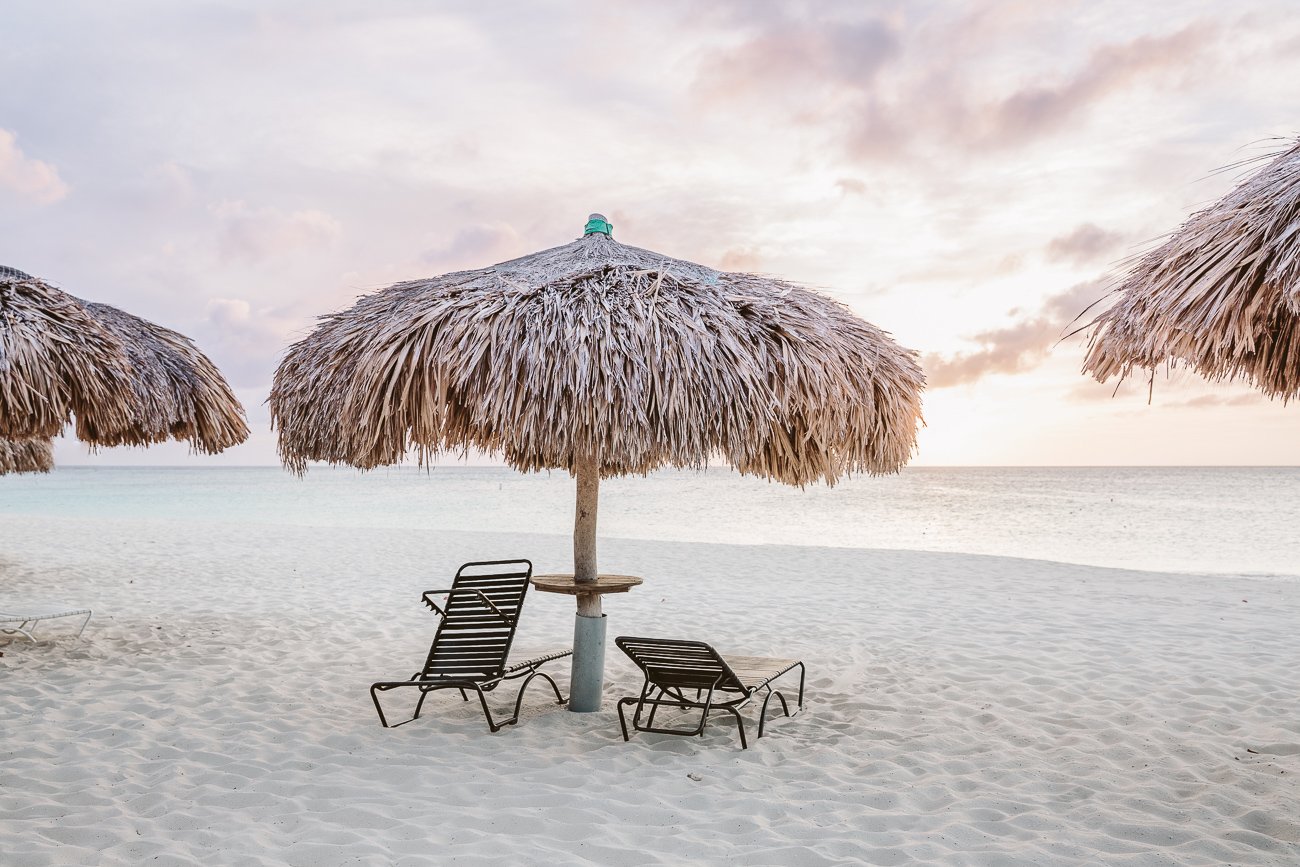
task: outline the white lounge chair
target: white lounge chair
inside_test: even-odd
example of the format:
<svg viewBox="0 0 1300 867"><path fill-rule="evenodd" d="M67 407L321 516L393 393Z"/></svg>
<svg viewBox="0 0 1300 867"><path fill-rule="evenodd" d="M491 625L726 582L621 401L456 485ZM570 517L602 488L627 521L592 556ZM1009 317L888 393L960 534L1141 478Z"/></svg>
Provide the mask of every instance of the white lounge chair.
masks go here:
<svg viewBox="0 0 1300 867"><path fill-rule="evenodd" d="M32 641L36 640L33 634L38 623L44 620L66 617L84 616L75 637L80 638L92 614L92 610L88 608L70 608L47 605L21 605L23 606L0 607L0 633L9 634L20 634Z"/></svg>

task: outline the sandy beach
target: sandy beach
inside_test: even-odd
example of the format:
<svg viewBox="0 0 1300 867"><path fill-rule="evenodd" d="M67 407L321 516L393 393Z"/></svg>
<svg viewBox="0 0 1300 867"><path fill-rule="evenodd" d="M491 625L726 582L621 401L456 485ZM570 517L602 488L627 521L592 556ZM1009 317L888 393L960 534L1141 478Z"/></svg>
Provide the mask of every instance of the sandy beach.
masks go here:
<svg viewBox="0 0 1300 867"><path fill-rule="evenodd" d="M611 633L704 639L735 653L799 655L809 667L808 707L743 752L730 725L719 718L703 739L619 734L612 699L638 689L635 669L611 646L603 712L572 715L533 692L520 725L490 735L474 707L442 695L414 725L382 730L366 693L372 680L408 676L420 663L435 621L417 602L422 591L443 585L463 560L529 556L540 571L564 568L570 542L564 537L7 517L0 556L0 583L7 598L88 604L97 610L82 642L66 639L67 623L46 623L41 643L0 642L0 833L6 865L167 864L965 864L1288 865L1300 858L1300 584L1133 572L996 557L933 553L601 540L602 563L647 578L642 589L606 601ZM535 593L529 599L517 643L521 652L570 642L572 600Z"/></svg>

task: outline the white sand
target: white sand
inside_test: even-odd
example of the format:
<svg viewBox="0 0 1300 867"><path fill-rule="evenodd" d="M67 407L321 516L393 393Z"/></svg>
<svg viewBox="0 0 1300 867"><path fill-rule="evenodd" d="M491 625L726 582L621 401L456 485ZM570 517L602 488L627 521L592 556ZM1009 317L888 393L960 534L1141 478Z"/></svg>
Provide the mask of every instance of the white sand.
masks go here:
<svg viewBox="0 0 1300 867"><path fill-rule="evenodd" d="M48 641L0 643L0 864L46 864L1071 864L1300 865L1300 584L1135 573L1012 559L926 553L691 545L602 540L603 567L646 576L645 587L607 600L611 633L701 638L734 652L802 656L809 664L808 708L743 752L721 717L703 740L642 734L623 744L612 705L587 716L558 710L536 688L520 725L491 736L474 708L444 693L431 698L421 721L390 731L379 727L366 688L377 678L410 676L422 659L435 620L417 602L421 591L444 585L462 560L523 555L544 571L564 568L569 543L565 538L5 518L0 536L0 596L89 605L97 610L81 644L60 637L69 623L42 623ZM520 648L569 643L573 600L534 593L521 626ZM606 692L611 698L637 689L636 673L611 644Z"/></svg>

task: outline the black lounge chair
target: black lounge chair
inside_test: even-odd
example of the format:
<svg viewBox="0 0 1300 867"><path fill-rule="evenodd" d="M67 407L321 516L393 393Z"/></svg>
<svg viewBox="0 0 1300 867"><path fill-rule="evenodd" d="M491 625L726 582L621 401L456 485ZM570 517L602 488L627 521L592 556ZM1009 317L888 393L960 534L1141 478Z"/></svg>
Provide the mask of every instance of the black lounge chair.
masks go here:
<svg viewBox="0 0 1300 867"><path fill-rule="evenodd" d="M469 689L476 691L491 732L517 723L525 690L535 677L541 677L550 683L560 706L566 702L553 678L539 669L545 663L571 655L573 650L554 651L524 660L507 662L532 570L531 561L520 559L466 563L458 570L450 590L428 590L421 598L441 618L423 669L404 681L388 681L373 683L370 692L382 724L391 728L418 719L424 702L430 692L455 688L467 702ZM400 687L417 687L421 693L412 718L390 726L377 694ZM525 677L518 693L512 718L499 722L493 719L485 695L505 681ZM441 607L435 598L444 594L448 597Z"/></svg>
<svg viewBox="0 0 1300 867"><path fill-rule="evenodd" d="M615 639L617 646L632 659L645 675L645 682L639 696L622 698L617 704L624 741L631 739L624 710L626 706L636 705L631 726L637 731L702 737L710 712L720 708L736 718L742 748L747 748L744 723L738 709L760 694L764 697L759 718L758 737L762 737L768 703L774 695L778 698L785 716L791 716L785 696L770 685L779 677L798 667L799 675L798 711L803 709L805 666L800 660L742 656L723 657L711 646L703 642L621 636ZM654 719L659 707L702 711L696 728L663 728L654 726ZM687 691L694 691L694 697L688 697Z"/></svg>

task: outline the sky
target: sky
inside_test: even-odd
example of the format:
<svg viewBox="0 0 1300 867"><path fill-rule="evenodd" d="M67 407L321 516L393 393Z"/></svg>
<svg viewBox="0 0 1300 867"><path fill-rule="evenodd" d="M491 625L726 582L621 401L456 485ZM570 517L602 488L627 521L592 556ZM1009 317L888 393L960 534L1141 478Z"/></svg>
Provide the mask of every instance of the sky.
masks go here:
<svg viewBox="0 0 1300 867"><path fill-rule="evenodd" d="M5 2L0 13L0 262L188 334L224 370L248 412L253 438L215 458L190 455L184 444L91 452L73 440L57 443L60 464L276 464L265 399L280 354L321 316L396 281L479 267L573 240L593 210L609 216L617 240L720 268L774 274L828 292L920 354L929 381L916 465L1300 464L1300 406L1270 402L1241 384L1208 384L1185 372L1159 373L1154 383L1099 384L1080 374L1085 342L1070 326L1125 264L1241 177L1222 168L1269 152L1300 132L1300 19L1289 2L765 2L366 2Z"/></svg>

